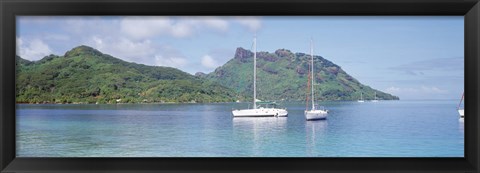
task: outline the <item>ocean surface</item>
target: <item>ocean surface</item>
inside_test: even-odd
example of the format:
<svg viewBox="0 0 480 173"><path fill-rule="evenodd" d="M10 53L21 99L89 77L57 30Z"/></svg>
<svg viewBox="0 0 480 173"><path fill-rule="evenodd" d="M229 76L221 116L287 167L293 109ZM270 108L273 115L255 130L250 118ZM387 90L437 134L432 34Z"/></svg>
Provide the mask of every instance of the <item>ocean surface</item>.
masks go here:
<svg viewBox="0 0 480 173"><path fill-rule="evenodd" d="M17 104L16 145L18 157L464 157L464 123L460 122L456 107L458 100L442 100L440 101L386 101L357 103L359 102L319 102L330 111L327 120L313 121L305 121L303 113L305 109L304 103L284 103L290 116L278 118L233 118L231 109L247 108L249 103L187 104L129 104L107 105L37 105Z"/></svg>

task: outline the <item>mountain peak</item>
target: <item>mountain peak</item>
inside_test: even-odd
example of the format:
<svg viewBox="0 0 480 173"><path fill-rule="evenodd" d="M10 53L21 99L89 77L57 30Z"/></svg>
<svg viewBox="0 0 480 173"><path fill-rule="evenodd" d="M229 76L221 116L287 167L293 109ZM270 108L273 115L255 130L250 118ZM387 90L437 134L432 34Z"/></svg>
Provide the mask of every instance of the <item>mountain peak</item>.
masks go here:
<svg viewBox="0 0 480 173"><path fill-rule="evenodd" d="M247 50L241 47L238 47L236 50L235 57L233 58L238 59L243 62L246 62L248 58L253 57L253 52L252 52L249 50Z"/></svg>
<svg viewBox="0 0 480 173"><path fill-rule="evenodd" d="M196 75L194 76L201 77L202 78L207 76L208 75L202 72L198 72L194 74Z"/></svg>
<svg viewBox="0 0 480 173"><path fill-rule="evenodd" d="M91 47L83 45L76 47L72 49L71 50L66 52L64 56L67 57L71 57L81 55L104 55L101 52Z"/></svg>
<svg viewBox="0 0 480 173"><path fill-rule="evenodd" d="M294 55L290 50L286 49L279 49L275 51L275 54L279 57L290 57Z"/></svg>
<svg viewBox="0 0 480 173"><path fill-rule="evenodd" d="M257 93L263 100L304 100L308 81L308 72L310 67L310 55L303 53L294 53L290 50L286 49L277 49L274 53L264 52L257 52L257 82L260 82L257 86ZM357 100L363 92L363 98L368 99L373 99L376 93L377 98L385 100L398 99L398 97L374 89L361 83L353 77L344 71L337 65L332 62L318 55L314 56L315 66L315 80L317 99L324 100ZM239 47L236 51L234 61L230 61L208 74L206 78L233 89L240 93L249 96L253 91L252 79L253 73L252 66L253 52Z"/></svg>

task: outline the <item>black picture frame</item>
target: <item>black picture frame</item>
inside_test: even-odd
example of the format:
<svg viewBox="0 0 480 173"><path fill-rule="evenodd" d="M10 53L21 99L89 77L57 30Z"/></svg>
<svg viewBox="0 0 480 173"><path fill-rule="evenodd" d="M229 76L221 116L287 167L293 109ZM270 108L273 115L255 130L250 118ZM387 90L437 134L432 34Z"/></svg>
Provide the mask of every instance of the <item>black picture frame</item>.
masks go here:
<svg viewBox="0 0 480 173"><path fill-rule="evenodd" d="M479 121L478 117L479 97L478 93L479 87L480 27L480 4L478 0L297 0L206 0L202 1L190 0L162 0L158 1L148 0L106 0L100 1L86 0L0 0L0 35L1 41L0 54L0 171L4 172L473 172L478 172L480 166ZM28 158L15 156L15 55L16 17L20 15L171 15L259 15L263 16L278 15L403 15L454 15L465 16L465 94L468 98L465 102L466 111L465 124L465 158L459 158L279 158Z"/></svg>

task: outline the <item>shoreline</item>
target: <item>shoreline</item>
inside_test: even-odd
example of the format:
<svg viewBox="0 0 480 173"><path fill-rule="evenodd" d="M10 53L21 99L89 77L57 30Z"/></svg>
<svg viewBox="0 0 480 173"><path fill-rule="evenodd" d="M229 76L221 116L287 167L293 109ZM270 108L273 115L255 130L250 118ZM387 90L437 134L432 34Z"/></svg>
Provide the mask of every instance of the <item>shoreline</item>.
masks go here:
<svg viewBox="0 0 480 173"><path fill-rule="evenodd" d="M160 102L140 103L87 103L83 102L65 103L51 103L47 102L39 103L34 103L16 102L16 104L35 105L111 105L126 104L124 105L133 104L207 104L228 103L251 103L250 101L236 102L232 101L234 102ZM357 102L357 100L320 100L317 102ZM452 100L456 100L454 99L425 99L423 100L401 100L402 101L433 101ZM291 101L283 101L277 103L290 102L304 102L304 100L293 100ZM393 99L391 100L378 100L379 102L388 101L401 101L399 100L401 99ZM371 102L373 100L364 100L367 102Z"/></svg>

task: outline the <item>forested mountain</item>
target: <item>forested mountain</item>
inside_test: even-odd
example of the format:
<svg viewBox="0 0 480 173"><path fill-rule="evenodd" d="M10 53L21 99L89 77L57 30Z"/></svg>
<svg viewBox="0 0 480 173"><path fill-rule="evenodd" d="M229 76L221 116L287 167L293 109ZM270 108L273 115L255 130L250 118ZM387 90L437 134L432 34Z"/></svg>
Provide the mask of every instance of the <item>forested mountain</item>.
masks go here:
<svg viewBox="0 0 480 173"><path fill-rule="evenodd" d="M257 52L257 97L262 100L305 100L307 87L306 88L310 63L310 56L303 53L294 53L285 49L279 49L273 53L263 52ZM397 96L382 92L362 84L357 80L345 72L341 67L326 59L320 56L314 56L315 72L315 82L316 96L318 100L359 100L362 92L364 100L373 99L376 91L378 99L388 100L399 99ZM237 48L234 58L222 66L217 68L214 72L208 74L204 78L217 82L221 82L221 84L250 97L253 93L253 52L241 48Z"/></svg>
<svg viewBox="0 0 480 173"><path fill-rule="evenodd" d="M228 88L211 81L204 80L177 69L169 67L161 67L130 63L100 52L90 47L84 46L79 46L67 52L62 56L50 55L38 61L29 61L16 56L16 101L20 103L141 103L164 102L231 102L242 98L237 96L235 92Z"/></svg>
<svg viewBox="0 0 480 173"><path fill-rule="evenodd" d="M192 75L177 69L169 67L150 66L123 61L87 46L79 46L67 52L63 56L51 55L37 61L28 61L16 55L16 100L20 103L129 103L198 102L232 102L238 100L249 101L253 93L253 52L238 47L233 59L209 74L199 73ZM257 52L257 93L259 99L266 100L304 100L306 95L306 87L310 60L309 55L302 53L294 53L285 49L279 49L273 53L263 52ZM364 85L341 69L341 67L320 56L314 56L315 66L315 86L317 100L359 100L361 92L366 100L373 99L375 91L378 99L389 100L399 98Z"/></svg>

